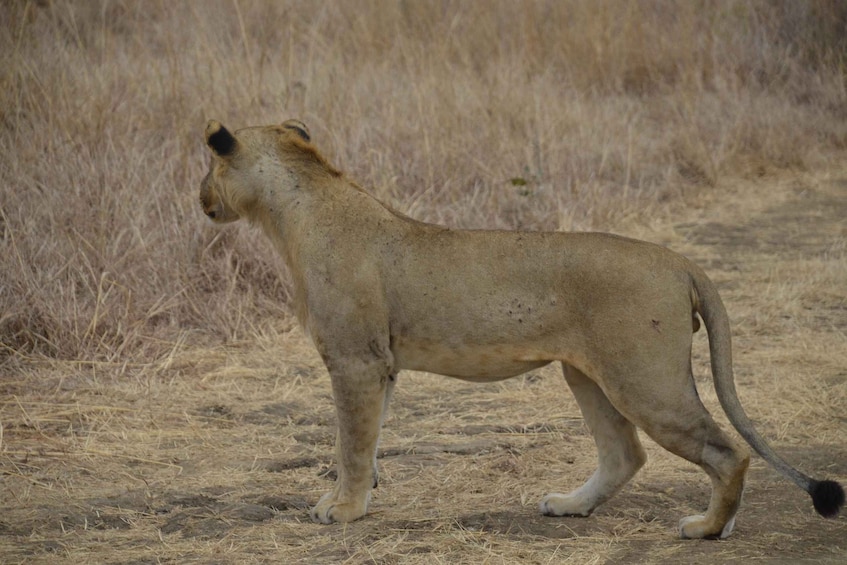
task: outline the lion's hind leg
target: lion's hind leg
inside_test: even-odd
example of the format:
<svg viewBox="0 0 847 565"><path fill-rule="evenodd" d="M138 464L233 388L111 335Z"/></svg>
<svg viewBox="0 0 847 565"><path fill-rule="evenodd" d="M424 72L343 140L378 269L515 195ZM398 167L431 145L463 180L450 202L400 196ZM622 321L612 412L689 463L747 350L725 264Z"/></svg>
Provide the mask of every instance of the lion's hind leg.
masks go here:
<svg viewBox="0 0 847 565"><path fill-rule="evenodd" d="M539 507L542 514L554 516L589 516L593 510L616 494L635 474L646 461L646 455L638 438L635 426L624 417L610 402L600 387L584 374L567 364L562 364L566 379L580 407L587 425L593 435L598 452L598 468L585 484L568 494L550 493L541 500Z"/></svg>
<svg viewBox="0 0 847 565"><path fill-rule="evenodd" d="M719 428L701 402L694 387L693 378L689 375L684 387L671 386L671 381L650 380L642 376L638 381L648 386L640 390L641 401L621 403L622 398L612 398L615 403L626 410L626 416L665 449L701 467L711 479L712 491L710 502L705 515L688 516L679 522L679 530L681 538L725 538L731 533L743 491L745 473L749 462L749 454Z"/></svg>

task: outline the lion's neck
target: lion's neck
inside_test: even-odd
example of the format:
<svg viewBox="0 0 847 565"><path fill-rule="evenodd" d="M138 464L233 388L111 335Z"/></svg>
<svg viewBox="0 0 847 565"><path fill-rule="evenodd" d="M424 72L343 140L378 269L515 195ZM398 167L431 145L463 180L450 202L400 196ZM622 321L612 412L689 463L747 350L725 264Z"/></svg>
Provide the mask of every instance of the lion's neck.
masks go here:
<svg viewBox="0 0 847 565"><path fill-rule="evenodd" d="M295 288L295 294L302 294L305 289L305 268L319 269L335 261L347 261L347 255L342 250L347 247L361 247L395 229L401 229L405 218L393 212L363 190L343 177L316 179L305 177L289 178L283 182L269 183L251 216L252 223L258 225L272 241L289 269Z"/></svg>

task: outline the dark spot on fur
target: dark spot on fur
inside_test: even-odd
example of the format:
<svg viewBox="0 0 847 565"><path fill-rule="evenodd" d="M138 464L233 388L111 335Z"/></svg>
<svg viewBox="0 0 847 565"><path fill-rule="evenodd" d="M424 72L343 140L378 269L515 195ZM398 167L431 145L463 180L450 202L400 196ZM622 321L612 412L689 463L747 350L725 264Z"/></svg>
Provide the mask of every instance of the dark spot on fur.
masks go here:
<svg viewBox="0 0 847 565"><path fill-rule="evenodd" d="M651 321L651 325L654 330L658 333L661 333L660 321L658 320L652 319Z"/></svg>

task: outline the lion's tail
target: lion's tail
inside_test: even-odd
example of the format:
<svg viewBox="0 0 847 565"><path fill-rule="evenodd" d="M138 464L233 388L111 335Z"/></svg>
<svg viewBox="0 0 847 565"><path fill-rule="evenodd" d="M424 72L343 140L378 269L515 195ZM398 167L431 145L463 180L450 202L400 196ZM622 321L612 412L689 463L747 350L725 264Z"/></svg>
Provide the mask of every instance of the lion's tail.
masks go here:
<svg viewBox="0 0 847 565"><path fill-rule="evenodd" d="M837 482L829 480L815 480L796 469L777 455L761 435L757 432L738 399L733 377L731 347L731 334L728 316L722 301L713 282L699 268L693 267L691 275L695 292L694 307L703 319L708 333L712 373L718 399L728 418L738 432L758 454L782 474L811 495L814 506L818 513L826 517L833 517L838 514L845 501L844 489Z"/></svg>

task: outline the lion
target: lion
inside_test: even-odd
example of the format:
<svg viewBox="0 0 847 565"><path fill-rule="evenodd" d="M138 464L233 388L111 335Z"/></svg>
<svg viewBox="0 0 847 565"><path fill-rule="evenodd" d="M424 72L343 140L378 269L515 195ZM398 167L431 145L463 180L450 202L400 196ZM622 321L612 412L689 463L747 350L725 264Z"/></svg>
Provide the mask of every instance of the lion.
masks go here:
<svg viewBox="0 0 847 565"><path fill-rule="evenodd" d="M587 516L622 489L646 461L636 430L640 428L666 450L700 466L712 480L712 495L705 514L683 518L678 524L681 538L726 538L732 531L742 495L750 454L716 424L699 399L691 369L692 336L702 319L708 333L713 379L719 401L730 422L751 447L778 471L812 496L815 509L825 517L836 516L844 502L844 491L836 481L812 479L782 460L756 431L737 398L732 372L730 322L715 285L698 265L661 246L605 233L530 232L451 229L417 221L383 204L330 164L313 143L306 125L299 121L230 131L214 119L206 127L205 140L212 153L209 172L201 183L200 200L204 213L218 224L244 219L264 230L286 263L292 279L294 314L314 343L330 375L338 423L336 450L338 474L334 487L311 510L312 519L320 523L348 522L366 515L371 491L378 483L376 452L382 424L400 369L424 371L477 382L502 380L559 361L598 449L598 467L586 483L569 494L549 493L539 502L540 513L550 516Z"/></svg>

